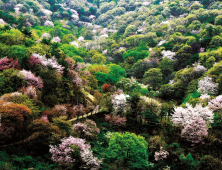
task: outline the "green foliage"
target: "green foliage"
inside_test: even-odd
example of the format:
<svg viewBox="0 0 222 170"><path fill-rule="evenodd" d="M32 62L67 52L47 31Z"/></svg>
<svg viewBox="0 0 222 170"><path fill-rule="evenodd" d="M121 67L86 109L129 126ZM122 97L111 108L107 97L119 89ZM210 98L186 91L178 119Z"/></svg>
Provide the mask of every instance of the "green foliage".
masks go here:
<svg viewBox="0 0 222 170"><path fill-rule="evenodd" d="M137 62L138 60L146 58L149 54L146 47L145 42L142 41L142 43L141 41L139 46L137 46L137 47L134 51L133 49L126 51L127 52L123 53L123 56L122 56L124 60L125 60L130 57L134 57L134 62Z"/></svg>
<svg viewBox="0 0 222 170"><path fill-rule="evenodd" d="M121 133L115 132L117 133L113 133L112 137L110 139L109 146L107 150L107 156L106 161L112 162L116 160L121 160L123 164L123 166L127 166L131 169L142 169L147 167L148 165L148 153L147 148L148 150L148 145L143 136L137 136L133 133L125 132L126 133Z"/></svg>
<svg viewBox="0 0 222 170"><path fill-rule="evenodd" d="M156 130L160 127L159 117L154 113L149 111L149 109L146 109L146 111L142 112L143 117L145 120L145 121L142 125L147 128L147 132L149 132L153 130L153 129L157 129Z"/></svg>
<svg viewBox="0 0 222 170"><path fill-rule="evenodd" d="M64 130L62 131L66 132L66 136L69 136L71 134L72 124L70 121L67 121L65 120L61 117L57 118L53 118L52 121L53 119L53 125L59 127L59 129Z"/></svg>
<svg viewBox="0 0 222 170"><path fill-rule="evenodd" d="M186 157L184 155L180 155L179 160L180 158L181 164L181 165L180 169L182 170L191 169L189 170L194 170L198 168L200 163L199 161L195 161L192 156L190 152Z"/></svg>
<svg viewBox="0 0 222 170"><path fill-rule="evenodd" d="M153 89L159 88L161 84L162 80L162 74L160 69L158 68L152 68L150 69L146 72L145 73L143 77L144 78L143 81L145 84L148 84L153 87Z"/></svg>
<svg viewBox="0 0 222 170"><path fill-rule="evenodd" d="M24 85L27 85L27 82L21 77L17 75L19 71L20 70L16 70L12 68L4 70L2 70L4 71L0 73L0 96L7 93L11 93L16 91Z"/></svg>
<svg viewBox="0 0 222 170"><path fill-rule="evenodd" d="M98 81L98 85L101 86L104 84L105 84L105 83L107 79L107 74L102 72L96 72L95 75L95 77Z"/></svg>

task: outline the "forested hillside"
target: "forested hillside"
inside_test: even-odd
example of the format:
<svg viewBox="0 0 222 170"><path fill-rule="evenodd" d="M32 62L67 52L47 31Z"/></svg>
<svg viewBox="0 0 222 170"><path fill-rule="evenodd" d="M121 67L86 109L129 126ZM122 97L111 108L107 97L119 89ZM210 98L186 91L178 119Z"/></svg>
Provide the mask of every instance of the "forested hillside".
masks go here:
<svg viewBox="0 0 222 170"><path fill-rule="evenodd" d="M185 0L35 0L0 0L0 170L69 170L73 169L102 170L222 170L222 2L218 0L203 0L197 1Z"/></svg>

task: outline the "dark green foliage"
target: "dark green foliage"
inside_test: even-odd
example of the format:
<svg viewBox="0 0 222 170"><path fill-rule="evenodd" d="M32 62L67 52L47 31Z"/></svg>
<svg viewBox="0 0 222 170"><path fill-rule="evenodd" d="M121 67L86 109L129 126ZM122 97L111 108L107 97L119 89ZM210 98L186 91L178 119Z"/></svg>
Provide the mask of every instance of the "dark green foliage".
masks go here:
<svg viewBox="0 0 222 170"><path fill-rule="evenodd" d="M157 129L160 127L159 116L158 116L154 113L150 112L147 108L145 112L142 112L143 117L145 120L146 121L142 124L147 130L147 132L152 132L153 129L159 130Z"/></svg>

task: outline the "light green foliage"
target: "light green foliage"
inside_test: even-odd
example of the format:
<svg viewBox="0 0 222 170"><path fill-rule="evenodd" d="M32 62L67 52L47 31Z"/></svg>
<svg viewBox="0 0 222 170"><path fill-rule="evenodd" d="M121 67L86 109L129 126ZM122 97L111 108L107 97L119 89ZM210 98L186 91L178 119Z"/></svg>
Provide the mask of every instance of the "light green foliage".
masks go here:
<svg viewBox="0 0 222 170"><path fill-rule="evenodd" d="M11 30L5 32L0 35L0 41L8 45L18 45L22 43L22 41L24 38L23 34L18 30L11 29Z"/></svg>
<svg viewBox="0 0 222 170"><path fill-rule="evenodd" d="M210 45L212 48L216 48L222 46L222 37L220 36L214 36L211 41L210 44Z"/></svg>
<svg viewBox="0 0 222 170"><path fill-rule="evenodd" d="M113 133L110 139L109 146L107 150L107 159L111 162L115 161L116 160L121 160L124 166L128 165L127 166L131 169L135 168L136 169L146 168L148 165L148 153L147 148L148 150L148 145L143 136L137 136L133 133L125 132L126 133L121 133L115 132L117 133Z"/></svg>
<svg viewBox="0 0 222 170"><path fill-rule="evenodd" d="M153 89L159 88L161 84L162 80L162 74L160 69L158 68L152 68L150 69L146 72L145 73L143 77L144 78L143 81L145 84L148 84L153 87Z"/></svg>
<svg viewBox="0 0 222 170"><path fill-rule="evenodd" d="M201 53L199 54L200 60L199 60L201 64L203 64L205 67L207 59L213 56L214 57L216 62L220 61L221 59L222 61L222 48L221 47L219 48L216 50L215 50L208 52Z"/></svg>
<svg viewBox="0 0 222 170"><path fill-rule="evenodd" d="M218 15L215 19L215 25L222 25L222 15Z"/></svg>
<svg viewBox="0 0 222 170"><path fill-rule="evenodd" d="M191 8L189 9L194 10L198 10L198 9L203 7L203 5L201 4L195 3L189 7Z"/></svg>
<svg viewBox="0 0 222 170"><path fill-rule="evenodd" d="M79 56L76 55L72 57L76 62L84 62L83 58Z"/></svg>
<svg viewBox="0 0 222 170"><path fill-rule="evenodd" d="M76 38L73 34L65 34L62 38L62 43L67 44L68 44L73 41L77 39Z"/></svg>
<svg viewBox="0 0 222 170"><path fill-rule="evenodd" d="M134 25L129 25L126 29L124 35L127 36L128 36L132 33L136 32L136 28L137 29Z"/></svg>
<svg viewBox="0 0 222 170"><path fill-rule="evenodd" d="M106 62L106 58L103 54L97 53L95 53L92 58L92 60L94 63L101 64L101 63L105 64Z"/></svg>
<svg viewBox="0 0 222 170"><path fill-rule="evenodd" d="M206 60L206 67L209 69L212 67L215 62L215 58L212 56Z"/></svg>

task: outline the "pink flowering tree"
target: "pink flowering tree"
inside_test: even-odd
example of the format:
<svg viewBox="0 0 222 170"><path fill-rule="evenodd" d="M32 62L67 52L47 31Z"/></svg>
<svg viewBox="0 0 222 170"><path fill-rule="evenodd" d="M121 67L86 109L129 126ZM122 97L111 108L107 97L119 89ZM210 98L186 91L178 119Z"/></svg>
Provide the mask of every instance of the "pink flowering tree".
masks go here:
<svg viewBox="0 0 222 170"><path fill-rule="evenodd" d="M155 155L154 156L156 161L161 161L165 159L166 159L169 154L168 152L164 150L162 146L161 145L160 150L159 152L155 152Z"/></svg>
<svg viewBox="0 0 222 170"><path fill-rule="evenodd" d="M28 84L31 85L35 86L37 88L41 88L39 89L43 88L43 81L40 77L36 77L31 71L28 71L23 69L23 70L18 73L18 75L24 76L24 78L27 82L28 80Z"/></svg>
<svg viewBox="0 0 222 170"><path fill-rule="evenodd" d="M97 134L101 132L100 131L98 127L97 129L96 123L93 121L89 119L88 119L83 123L78 123L73 125L73 131L80 135L81 138L93 139L96 138Z"/></svg>
<svg viewBox="0 0 222 170"><path fill-rule="evenodd" d="M0 60L0 71L3 70L10 68L13 68L20 69L19 66L18 59L14 61L13 60L12 58L9 59L6 57L2 58Z"/></svg>
<svg viewBox="0 0 222 170"><path fill-rule="evenodd" d="M57 60L54 55L52 58L47 59L44 55L41 55L34 53L33 52L32 57L33 58L30 62L29 60L30 63L33 62L36 64L40 64L45 68L49 66L53 67L52 68L56 69L58 73L62 74L63 72L64 67L62 67L62 66L58 64Z"/></svg>
<svg viewBox="0 0 222 170"><path fill-rule="evenodd" d="M212 100L208 102L208 105L210 108L211 109L214 111L221 111L222 109L222 95L217 96L214 100L213 98Z"/></svg>
<svg viewBox="0 0 222 170"><path fill-rule="evenodd" d="M114 116L109 115L105 115L105 120L111 123L111 125L118 126L125 126L125 124L127 120L125 117L121 117L118 115L112 115Z"/></svg>
<svg viewBox="0 0 222 170"><path fill-rule="evenodd" d="M96 170L100 168L102 161L95 157L93 155L92 151L90 151L91 146L88 144L85 143L87 142L83 139L79 138L75 138L71 136L67 138L63 138L61 141L62 143L58 146L54 146L50 145L50 150L49 150L52 155L52 160L58 163L66 164L67 165L71 163L78 162L82 162L81 167L78 168L83 168L92 169Z"/></svg>
<svg viewBox="0 0 222 170"><path fill-rule="evenodd" d="M197 118L193 120L189 123L191 124L187 124L183 129L181 133L181 137L185 138L186 140L191 142L193 147L196 143L201 143L203 144L204 137L207 137L208 133L207 131L207 127L205 121L201 118Z"/></svg>

